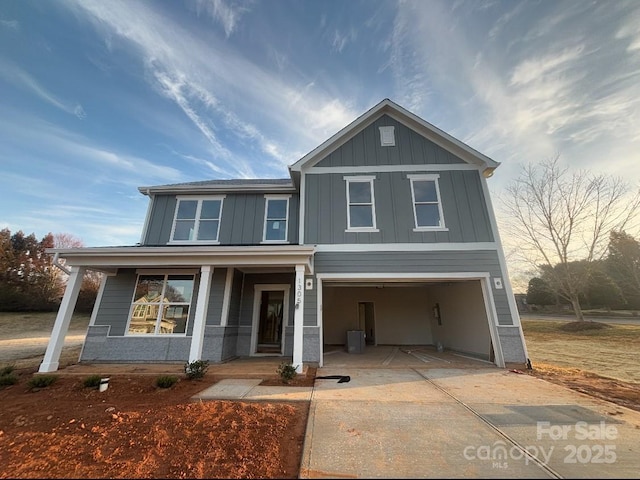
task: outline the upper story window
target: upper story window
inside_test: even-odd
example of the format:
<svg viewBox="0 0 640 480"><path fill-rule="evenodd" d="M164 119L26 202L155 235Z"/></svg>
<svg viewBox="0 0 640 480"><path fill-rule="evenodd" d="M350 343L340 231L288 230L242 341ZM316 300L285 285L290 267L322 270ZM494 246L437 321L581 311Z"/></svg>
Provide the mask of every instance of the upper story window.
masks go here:
<svg viewBox="0 0 640 480"><path fill-rule="evenodd" d="M224 196L211 197L196 198L190 197L178 197L177 206L172 229L171 242L218 242L220 223Z"/></svg>
<svg viewBox="0 0 640 480"><path fill-rule="evenodd" d="M263 242L286 242L288 238L288 228L289 196L265 195L265 214L264 223Z"/></svg>
<svg viewBox="0 0 640 480"><path fill-rule="evenodd" d="M347 200L347 231L378 231L376 227L375 203L374 188L373 182L376 176L345 176Z"/></svg>
<svg viewBox="0 0 640 480"><path fill-rule="evenodd" d="M150 275L139 275L136 286L129 319L128 334L186 334L189 313L194 287L194 275L170 274L154 274Z"/></svg>
<svg viewBox="0 0 640 480"><path fill-rule="evenodd" d="M411 188L413 203L415 226L415 231L426 230L440 230L445 229L445 225L443 215L438 180L440 175L434 174L426 175L407 175L411 182Z"/></svg>

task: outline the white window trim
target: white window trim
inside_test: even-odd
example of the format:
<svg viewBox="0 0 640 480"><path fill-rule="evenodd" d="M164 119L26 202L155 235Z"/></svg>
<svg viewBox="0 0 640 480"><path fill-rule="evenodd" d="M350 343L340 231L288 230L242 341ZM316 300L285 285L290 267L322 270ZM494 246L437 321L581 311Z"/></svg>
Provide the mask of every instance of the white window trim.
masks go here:
<svg viewBox="0 0 640 480"><path fill-rule="evenodd" d="M264 217L263 226L263 234L261 244L288 244L289 213L290 201L291 195L265 195ZM267 226L268 204L269 200L287 200L285 223L285 240L267 240L266 237L267 230Z"/></svg>
<svg viewBox="0 0 640 480"><path fill-rule="evenodd" d="M410 181L412 201L412 205L414 216L414 223L415 227L412 231L416 232L439 231L449 231L445 224L442 206L442 201L439 186L439 174L410 174L406 176ZM415 198L414 181L434 181L435 184L440 223L438 226L419 226L417 220L416 202Z"/></svg>
<svg viewBox="0 0 640 480"><path fill-rule="evenodd" d="M133 318L133 312L136 306L135 302L136 290L140 276L151 275L164 275L163 285L163 289L161 293L161 298L164 298L164 295L169 275L184 274L177 270L164 270L166 271L151 273L153 272L140 273L138 272L132 296L130 309L125 331L125 336L144 338L184 337L187 336L187 332L189 324L189 318L191 315L191 309L194 296L196 283L195 278L195 274L192 272L186 275L193 275L194 289L191 302L171 302L171 304L180 305L188 305L189 311L184 333L158 333L160 323L159 319L162 314L162 308L159 308L158 315L156 321L154 333L129 333L130 324ZM163 302L162 301L158 303L162 306Z"/></svg>
<svg viewBox="0 0 640 480"><path fill-rule="evenodd" d="M168 244L220 244L219 236L222 219L223 208L226 195L204 196L195 196L184 195L180 196L176 196L176 204L170 237ZM199 229L202 204L206 200L220 200L220 213L218 219L218 228L216 234L216 240L197 240L198 231ZM181 200L193 201L197 201L194 229L194 240L173 240L175 231L179 205Z"/></svg>
<svg viewBox="0 0 640 480"><path fill-rule="evenodd" d="M344 176L343 178L346 184L346 196L347 218L347 227L344 232L379 232L377 225L376 218L374 185L373 183L376 179L376 175L368 175L366 176ZM363 183L368 182L370 186L371 196L372 220L372 227L351 227L350 214L350 208L351 204L350 199L349 186L350 182L356 182Z"/></svg>

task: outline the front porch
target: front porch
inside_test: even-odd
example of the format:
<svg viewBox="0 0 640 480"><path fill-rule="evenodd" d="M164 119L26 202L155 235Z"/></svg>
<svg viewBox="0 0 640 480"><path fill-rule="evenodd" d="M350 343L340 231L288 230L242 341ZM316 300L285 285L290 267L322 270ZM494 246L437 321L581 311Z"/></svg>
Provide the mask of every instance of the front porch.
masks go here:
<svg viewBox="0 0 640 480"><path fill-rule="evenodd" d="M304 355L304 276L313 273L312 265L313 247L283 245L258 247L150 247L92 248L55 250L66 262L70 275L40 372L52 372L58 369L61 350L85 270L95 270L104 274L81 355L82 362L111 363L180 363L204 360L219 363L231 358L255 355L287 356L301 373L306 359ZM262 317L267 316L279 301L280 323L263 323ZM150 322L145 316L145 329L138 328L141 306L154 314ZM166 317L178 324L179 328L165 329Z"/></svg>

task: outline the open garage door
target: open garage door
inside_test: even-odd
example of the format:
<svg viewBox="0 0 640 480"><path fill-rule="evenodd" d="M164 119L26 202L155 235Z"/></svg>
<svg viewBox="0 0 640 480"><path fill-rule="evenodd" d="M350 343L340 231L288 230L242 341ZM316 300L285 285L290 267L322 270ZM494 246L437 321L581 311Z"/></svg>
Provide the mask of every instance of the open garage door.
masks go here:
<svg viewBox="0 0 640 480"><path fill-rule="evenodd" d="M330 279L319 276L322 281L322 326L323 350L337 346L346 346L349 331L364 331L366 345L427 346L442 346L445 350L498 364L502 363L500 350L496 347L495 311L492 300L488 296L488 280L484 278L454 279L437 279L369 278L365 279L351 278Z"/></svg>

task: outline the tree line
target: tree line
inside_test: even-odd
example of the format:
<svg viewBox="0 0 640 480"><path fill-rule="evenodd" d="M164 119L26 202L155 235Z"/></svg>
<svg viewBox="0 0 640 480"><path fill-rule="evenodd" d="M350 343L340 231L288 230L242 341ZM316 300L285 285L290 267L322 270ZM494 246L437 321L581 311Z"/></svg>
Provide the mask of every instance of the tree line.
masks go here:
<svg viewBox="0 0 640 480"><path fill-rule="evenodd" d="M579 300L582 306L593 308L640 310L640 241L625 232L612 231L610 235L607 258L590 262L583 260L570 262L565 266L558 264L551 267L541 266L539 275L529 280L526 299L527 304L544 306L555 305L570 305L570 302L559 293L562 287L558 285L558 279L565 277L557 272L563 268L567 274L580 287L577 291Z"/></svg>
<svg viewBox="0 0 640 480"><path fill-rule="evenodd" d="M63 233L54 235L50 233L39 239L32 233L26 236L21 230L12 234L9 228L0 230L0 311L55 311L59 307L68 276L53 264L53 257L45 252L47 248L83 247L82 242L71 235ZM92 310L100 283L100 274L88 271L84 276L75 311L88 312Z"/></svg>

